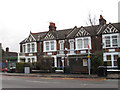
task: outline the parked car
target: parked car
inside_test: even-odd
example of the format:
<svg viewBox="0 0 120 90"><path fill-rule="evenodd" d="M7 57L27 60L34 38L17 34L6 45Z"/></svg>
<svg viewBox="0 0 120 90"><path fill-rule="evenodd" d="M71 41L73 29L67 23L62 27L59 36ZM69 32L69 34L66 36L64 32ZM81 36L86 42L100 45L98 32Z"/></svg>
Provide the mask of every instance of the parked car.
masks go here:
<svg viewBox="0 0 120 90"><path fill-rule="evenodd" d="M3 68L2 71L3 72L7 72L9 70L7 68Z"/></svg>
<svg viewBox="0 0 120 90"><path fill-rule="evenodd" d="M14 73L16 69L16 67L11 67L9 72L12 73Z"/></svg>

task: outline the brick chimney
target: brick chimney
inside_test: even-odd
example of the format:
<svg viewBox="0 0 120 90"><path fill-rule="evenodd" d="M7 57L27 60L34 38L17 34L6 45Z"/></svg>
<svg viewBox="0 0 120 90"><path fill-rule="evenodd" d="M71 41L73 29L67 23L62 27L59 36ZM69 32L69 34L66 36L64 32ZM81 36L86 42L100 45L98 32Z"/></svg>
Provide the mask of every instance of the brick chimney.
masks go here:
<svg viewBox="0 0 120 90"><path fill-rule="evenodd" d="M99 24L99 25L103 25L106 24L106 20L104 19L102 15L100 15Z"/></svg>
<svg viewBox="0 0 120 90"><path fill-rule="evenodd" d="M7 46L6 51L7 52L9 52L9 48Z"/></svg>
<svg viewBox="0 0 120 90"><path fill-rule="evenodd" d="M56 29L55 23L51 22L50 21L49 30L50 31L55 31Z"/></svg>

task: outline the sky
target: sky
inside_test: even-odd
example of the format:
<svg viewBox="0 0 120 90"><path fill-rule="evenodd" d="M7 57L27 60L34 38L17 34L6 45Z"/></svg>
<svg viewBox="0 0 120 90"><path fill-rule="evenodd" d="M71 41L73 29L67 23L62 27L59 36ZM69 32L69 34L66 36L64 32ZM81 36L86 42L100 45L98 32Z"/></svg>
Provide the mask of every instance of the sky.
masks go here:
<svg viewBox="0 0 120 90"><path fill-rule="evenodd" d="M5 51L6 46L7 47L9 47L10 51L17 52L19 52L19 43L30 35L30 31L34 33L46 31L48 31L49 23L49 22L53 22L56 24L57 30L72 28L75 26L80 27L89 25L88 23L87 25L88 19L88 15L91 14L92 18L96 17L97 21L96 20L97 25L99 23L98 20L101 13L106 20L108 24L109 22L113 23L117 23L118 21L118 3L120 0L0 0L0 43L2 43L2 46Z"/></svg>

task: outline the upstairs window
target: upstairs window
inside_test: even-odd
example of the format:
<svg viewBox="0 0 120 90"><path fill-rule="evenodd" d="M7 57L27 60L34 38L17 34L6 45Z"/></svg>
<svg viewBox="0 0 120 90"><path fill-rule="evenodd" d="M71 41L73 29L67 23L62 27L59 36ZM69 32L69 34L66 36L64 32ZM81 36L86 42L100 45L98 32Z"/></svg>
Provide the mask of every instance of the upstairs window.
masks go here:
<svg viewBox="0 0 120 90"><path fill-rule="evenodd" d="M30 52L30 44L27 44L27 51Z"/></svg>
<svg viewBox="0 0 120 90"><path fill-rule="evenodd" d="M78 49L82 49L83 47L83 43L82 39L78 39L77 42Z"/></svg>
<svg viewBox="0 0 120 90"><path fill-rule="evenodd" d="M49 50L49 42L46 42L46 50Z"/></svg>
<svg viewBox="0 0 120 90"><path fill-rule="evenodd" d="M119 35L120 34L111 34L107 35L103 35L102 40L103 38L103 44L104 42L103 46L104 44L103 48L109 48L118 47L119 45L119 37L118 39Z"/></svg>
<svg viewBox="0 0 120 90"><path fill-rule="evenodd" d="M56 42L52 40L53 41L44 41L44 51L52 51L56 50Z"/></svg>
<svg viewBox="0 0 120 90"><path fill-rule="evenodd" d="M114 46L118 46L117 40L117 36L112 36L112 44L113 48Z"/></svg>
<svg viewBox="0 0 120 90"><path fill-rule="evenodd" d="M89 45L91 49L91 38L89 37L82 37L80 38L76 38L76 48L77 50L88 49L88 45Z"/></svg>
<svg viewBox="0 0 120 90"><path fill-rule="evenodd" d="M64 41L61 41L59 42L60 46L60 50L64 50Z"/></svg>
<svg viewBox="0 0 120 90"><path fill-rule="evenodd" d="M26 51L26 47L27 46L23 45L23 53L27 52Z"/></svg>
<svg viewBox="0 0 120 90"><path fill-rule="evenodd" d="M70 42L70 50L74 50L74 41L72 39Z"/></svg>
<svg viewBox="0 0 120 90"><path fill-rule="evenodd" d="M54 42L53 41L49 43L51 43L51 50L54 50Z"/></svg>
<svg viewBox="0 0 120 90"><path fill-rule="evenodd" d="M32 52L36 51L35 50L35 44L33 42L32 47Z"/></svg>
<svg viewBox="0 0 120 90"><path fill-rule="evenodd" d="M88 38L85 38L84 41L84 48L88 48Z"/></svg>
<svg viewBox="0 0 120 90"><path fill-rule="evenodd" d="M105 39L106 47L110 47L110 36L106 36Z"/></svg>

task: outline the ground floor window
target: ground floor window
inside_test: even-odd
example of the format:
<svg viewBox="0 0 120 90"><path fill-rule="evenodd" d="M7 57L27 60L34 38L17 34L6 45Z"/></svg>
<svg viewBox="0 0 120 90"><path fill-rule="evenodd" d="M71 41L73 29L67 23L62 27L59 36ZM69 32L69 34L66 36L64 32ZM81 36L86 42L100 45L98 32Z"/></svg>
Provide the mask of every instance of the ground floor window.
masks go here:
<svg viewBox="0 0 120 90"><path fill-rule="evenodd" d="M117 52L113 52L115 53L104 53L104 58L103 56L105 62L106 61L107 62L107 66L113 67L117 67L117 60L118 56L119 56Z"/></svg>
<svg viewBox="0 0 120 90"><path fill-rule="evenodd" d="M83 59L83 66L88 66L87 63L87 59Z"/></svg>

